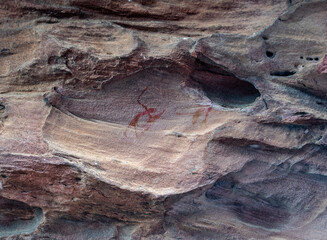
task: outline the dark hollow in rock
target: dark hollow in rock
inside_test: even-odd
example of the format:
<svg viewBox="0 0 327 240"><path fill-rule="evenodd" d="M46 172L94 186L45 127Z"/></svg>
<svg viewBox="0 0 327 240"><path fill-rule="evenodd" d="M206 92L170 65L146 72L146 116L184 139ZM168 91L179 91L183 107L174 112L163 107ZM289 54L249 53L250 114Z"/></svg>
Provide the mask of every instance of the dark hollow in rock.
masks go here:
<svg viewBox="0 0 327 240"><path fill-rule="evenodd" d="M49 64L66 64L66 59L62 57L55 56L51 56L50 58L49 56L48 63Z"/></svg>
<svg viewBox="0 0 327 240"><path fill-rule="evenodd" d="M14 54L9 50L11 49L4 48L0 50L0 56L4 56L2 57L12 55Z"/></svg>
<svg viewBox="0 0 327 240"><path fill-rule="evenodd" d="M297 73L294 71L279 71L281 72L276 72L270 73L271 76L275 76L284 77L291 76Z"/></svg>
<svg viewBox="0 0 327 240"><path fill-rule="evenodd" d="M201 85L202 89L208 98L214 103L222 106L228 108L240 108L248 106L255 102L256 99L261 96L260 92L256 89L254 85L246 81L241 80L226 71L222 70L213 72L212 70L208 71L206 70L198 70L192 73L191 78Z"/></svg>
<svg viewBox="0 0 327 240"><path fill-rule="evenodd" d="M245 222L256 225L262 226L268 228L273 228L280 227L284 221L286 222L290 215L286 210L279 207L275 207L270 204L258 199L245 199L241 202L237 201L233 204L232 208L235 213L238 217L240 219Z"/></svg>
<svg viewBox="0 0 327 240"><path fill-rule="evenodd" d="M3 116L6 111L6 106L2 104L0 104L0 117L2 115Z"/></svg>
<svg viewBox="0 0 327 240"><path fill-rule="evenodd" d="M228 180L222 180L217 182L214 187L206 192L206 197L218 205L225 205L225 207L230 208L241 221L252 224L269 228L274 228L280 226L288 220L290 215L287 211L283 206L282 202L275 200L262 199L253 195L239 187L235 188L235 185ZM236 197L237 200L233 201Z"/></svg>
<svg viewBox="0 0 327 240"><path fill-rule="evenodd" d="M272 58L276 55L274 53L270 51L266 51L266 55L268 58Z"/></svg>
<svg viewBox="0 0 327 240"><path fill-rule="evenodd" d="M34 209L26 204L23 203L18 201L6 199L7 198L0 198L0 207L1 205L0 212L0 224L3 225L7 225L11 223L16 220L28 220L33 219L34 215ZM2 175L2 177L5 176L6 175Z"/></svg>
<svg viewBox="0 0 327 240"><path fill-rule="evenodd" d="M0 198L0 237L4 237L16 235L26 233L31 233L41 224L43 217L42 209L38 208L32 207L22 202L1 197Z"/></svg>

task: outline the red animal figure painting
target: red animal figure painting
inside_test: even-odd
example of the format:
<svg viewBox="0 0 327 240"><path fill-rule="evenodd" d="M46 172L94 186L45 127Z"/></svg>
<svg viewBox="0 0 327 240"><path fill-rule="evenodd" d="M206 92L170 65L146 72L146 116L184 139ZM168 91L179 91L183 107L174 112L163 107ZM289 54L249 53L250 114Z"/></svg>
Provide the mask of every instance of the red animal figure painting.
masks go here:
<svg viewBox="0 0 327 240"><path fill-rule="evenodd" d="M141 102L141 98L144 93L148 90L148 87L146 87L140 94L138 97L137 101L139 105L141 105L144 109L144 111L139 113L136 115L134 117L131 121L128 126L128 128L134 128L135 134L137 137L137 128L143 128L143 131L147 131L155 121L156 121L162 116L165 111L165 110L155 115L152 115L158 110L155 108L149 108L144 104ZM142 126L139 125L140 118L147 115L148 119L144 125ZM124 134L125 136L126 138L127 136L127 128Z"/></svg>

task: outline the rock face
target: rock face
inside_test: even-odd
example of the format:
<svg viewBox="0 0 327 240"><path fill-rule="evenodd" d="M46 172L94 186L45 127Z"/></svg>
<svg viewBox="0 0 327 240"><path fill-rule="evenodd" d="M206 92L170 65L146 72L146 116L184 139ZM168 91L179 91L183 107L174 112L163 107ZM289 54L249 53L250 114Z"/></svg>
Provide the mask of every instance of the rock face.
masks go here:
<svg viewBox="0 0 327 240"><path fill-rule="evenodd" d="M222 1L153 0L99 1L85 0L2 0L0 11L0 239L272 239L326 239L327 227L327 0L266 0Z"/></svg>

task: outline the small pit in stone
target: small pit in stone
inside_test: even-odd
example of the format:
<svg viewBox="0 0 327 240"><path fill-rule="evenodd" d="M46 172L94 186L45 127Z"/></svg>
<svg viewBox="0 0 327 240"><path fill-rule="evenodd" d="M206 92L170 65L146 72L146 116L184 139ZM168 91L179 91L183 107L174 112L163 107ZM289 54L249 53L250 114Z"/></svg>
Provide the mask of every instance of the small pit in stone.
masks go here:
<svg viewBox="0 0 327 240"><path fill-rule="evenodd" d="M0 57L3 56L3 57L6 56L13 55L13 54L10 49L4 48L0 50Z"/></svg>
<svg viewBox="0 0 327 240"><path fill-rule="evenodd" d="M266 51L266 55L268 58L272 58L276 55L274 53L270 51Z"/></svg>
<svg viewBox="0 0 327 240"><path fill-rule="evenodd" d="M6 107L2 104L0 104L0 114L3 114L5 111Z"/></svg>
<svg viewBox="0 0 327 240"><path fill-rule="evenodd" d="M215 69L211 68L209 69L201 69L194 71L191 77L193 80L200 84L203 91L210 100L215 104L228 108L240 108L248 106L255 102L256 99L261 96L260 92L256 89L254 85L249 82L239 79L232 74L222 69Z"/></svg>

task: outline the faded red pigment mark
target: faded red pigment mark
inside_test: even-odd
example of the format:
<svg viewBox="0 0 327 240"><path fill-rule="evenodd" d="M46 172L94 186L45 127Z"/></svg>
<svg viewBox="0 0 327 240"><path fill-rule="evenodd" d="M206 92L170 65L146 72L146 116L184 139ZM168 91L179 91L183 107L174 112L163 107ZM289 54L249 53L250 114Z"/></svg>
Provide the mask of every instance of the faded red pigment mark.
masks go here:
<svg viewBox="0 0 327 240"><path fill-rule="evenodd" d="M322 61L318 66L317 71L319 74L326 73L327 73L327 56L326 54Z"/></svg>
<svg viewBox="0 0 327 240"><path fill-rule="evenodd" d="M202 124L206 124L206 122L210 112L213 108L209 105L205 105L205 106L199 109L193 113L192 119L192 123L193 125L197 123L198 119L204 114L204 119L202 120ZM176 113L176 115L189 115L189 113Z"/></svg>
<svg viewBox="0 0 327 240"><path fill-rule="evenodd" d="M205 113L204 118L202 122L203 123L205 124L209 115L209 113L212 109L211 105L210 107L198 109L193 115L192 119L192 123L193 125L197 123L198 118L204 113Z"/></svg>
<svg viewBox="0 0 327 240"><path fill-rule="evenodd" d="M159 119L165 111L165 110L156 115L150 115L156 112L158 110L155 108L149 108L144 104L141 102L141 98L144 93L148 90L148 87L146 87L141 93L138 97L137 101L139 105L141 105L144 109L146 111L141 112L134 116L134 117L129 124L128 127L129 129L130 127L134 128L135 134L137 137L137 127L145 129L143 130L145 131L150 130L149 129L153 123ZM142 116L146 116L149 118L143 126L139 126L139 121ZM125 136L126 138L127 136L127 129L124 134Z"/></svg>

